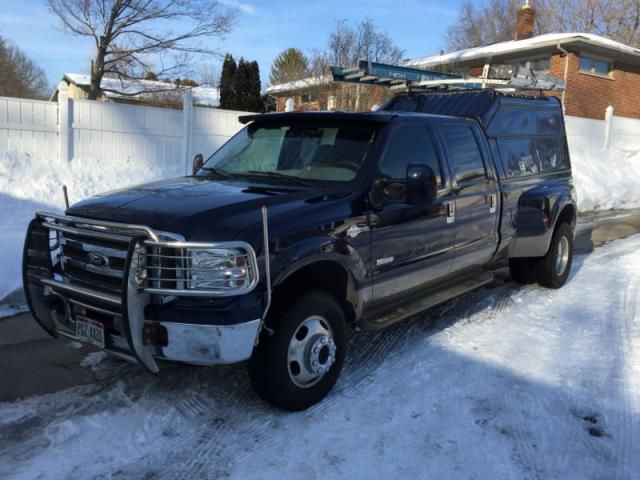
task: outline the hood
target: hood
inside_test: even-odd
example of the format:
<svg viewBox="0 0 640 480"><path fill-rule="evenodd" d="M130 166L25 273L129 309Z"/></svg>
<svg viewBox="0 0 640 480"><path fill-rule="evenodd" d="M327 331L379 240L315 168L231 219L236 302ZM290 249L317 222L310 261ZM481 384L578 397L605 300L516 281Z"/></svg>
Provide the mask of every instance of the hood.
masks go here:
<svg viewBox="0 0 640 480"><path fill-rule="evenodd" d="M229 180L217 181L207 177L196 177L172 179L105 193L82 201L67 209L66 213L70 215L108 221L146 225L155 229L179 234L192 241L220 241L234 239L238 232L261 220L260 209L263 205L268 207L270 216L285 213L326 197L328 193L325 188L303 188L269 184L247 180Z"/></svg>

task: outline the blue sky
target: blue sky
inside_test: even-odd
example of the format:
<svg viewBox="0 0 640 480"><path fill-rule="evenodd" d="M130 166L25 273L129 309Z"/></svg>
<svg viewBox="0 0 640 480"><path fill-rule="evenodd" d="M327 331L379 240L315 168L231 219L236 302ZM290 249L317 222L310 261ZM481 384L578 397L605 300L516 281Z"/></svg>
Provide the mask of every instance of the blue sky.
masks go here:
<svg viewBox="0 0 640 480"><path fill-rule="evenodd" d="M297 47L306 52L326 45L329 33L339 19L358 20L367 17L373 19L381 29L388 32L409 58L438 52L443 44L443 31L455 20L458 7L462 0L377 0L361 1L327 0L310 2L291 0L219 0L220 3L238 9L236 28L224 40L217 42L222 52L230 51L236 58L241 56L259 62L263 84L267 81L271 62L279 52L288 47ZM23 51L45 69L49 80L53 84L59 80L64 72L87 73L93 51L90 39L74 37L61 31L55 19L48 11L45 0L0 0L0 34L18 44Z"/></svg>

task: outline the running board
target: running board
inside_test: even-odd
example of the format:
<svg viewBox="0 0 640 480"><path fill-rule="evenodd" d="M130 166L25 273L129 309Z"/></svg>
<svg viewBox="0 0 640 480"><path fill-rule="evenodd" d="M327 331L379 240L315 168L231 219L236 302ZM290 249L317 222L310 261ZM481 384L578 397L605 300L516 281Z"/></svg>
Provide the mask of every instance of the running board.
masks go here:
<svg viewBox="0 0 640 480"><path fill-rule="evenodd" d="M456 281L452 281L449 286L441 290L430 290L412 301L405 302L396 308L380 315L375 315L369 316L367 320L361 320L360 325L363 329L370 330L374 330L384 328L402 320L471 291L484 286L492 282L494 278L494 274L487 272L483 272L473 277L460 279Z"/></svg>

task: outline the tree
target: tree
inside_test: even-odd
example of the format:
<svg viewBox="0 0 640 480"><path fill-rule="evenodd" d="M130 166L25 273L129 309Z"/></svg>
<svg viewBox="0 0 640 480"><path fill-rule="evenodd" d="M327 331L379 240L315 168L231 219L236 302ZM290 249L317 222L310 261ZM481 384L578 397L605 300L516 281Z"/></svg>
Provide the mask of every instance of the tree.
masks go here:
<svg viewBox="0 0 640 480"><path fill-rule="evenodd" d="M640 2L636 0L535 0L532 4L536 11L535 34L554 32L577 32L594 33L634 46L640 46ZM523 0L487 0L479 6L470 0L466 0L460 7L457 20L447 30L445 36L445 44L448 50L457 50L511 40L515 37L516 11L523 6Z"/></svg>
<svg viewBox="0 0 640 480"><path fill-rule="evenodd" d="M0 96L7 96L39 99L46 98L49 88L45 73L42 69L30 59L16 46L12 43L7 41L0 36Z"/></svg>
<svg viewBox="0 0 640 480"><path fill-rule="evenodd" d="M249 62L242 57L237 64L231 55L227 54L224 61L220 81L220 108L222 109L258 112L263 110L263 103L261 99L261 84L258 64L255 61Z"/></svg>
<svg viewBox="0 0 640 480"><path fill-rule="evenodd" d="M238 63L235 89L236 97L233 107L237 110L257 112L263 109L260 93L261 87L259 73L259 68L257 62L249 62L241 58Z"/></svg>
<svg viewBox="0 0 640 480"><path fill-rule="evenodd" d="M187 68L192 61L192 55L215 55L219 52L208 43L214 38L219 38L230 31L234 18L233 13L219 10L217 1L211 0L47 0L50 9L58 18L65 30L76 36L87 37L94 41L96 50L92 63L89 99L96 99L100 92L101 79L106 75L112 75L122 80L143 78L152 64L161 68L155 72L159 76L176 73ZM128 92L127 95L135 95L143 92Z"/></svg>
<svg viewBox="0 0 640 480"><path fill-rule="evenodd" d="M221 109L234 110L236 105L236 87L237 79L236 81L238 67L235 60L231 54L227 54L224 59L220 81L220 100L219 104Z"/></svg>
<svg viewBox="0 0 640 480"><path fill-rule="evenodd" d="M401 62L404 51L395 45L388 33L380 31L371 19L364 19L353 27L345 20L338 21L335 29L330 35L326 54L331 64L345 66L356 66L359 60L368 60L374 62L397 64Z"/></svg>
<svg viewBox="0 0 640 480"><path fill-rule="evenodd" d="M368 60L374 62L397 64L401 63L404 52L393 41L388 33L379 30L373 21L369 19L365 19L354 25L350 24L345 20L338 21L335 30L330 34L327 46L324 50L317 50L312 53L310 64L310 78L309 82L313 96L317 98L322 109L329 108L324 99L328 94L334 97L334 107L340 110L362 110L368 103L374 93L375 88L361 85L341 85L337 88L328 81L331 77L330 66L335 65L346 67L356 66L360 60Z"/></svg>
<svg viewBox="0 0 640 480"><path fill-rule="evenodd" d="M304 79L309 74L309 61L302 51L296 48L287 48L276 57L272 64L269 81L273 85L285 83L296 80Z"/></svg>

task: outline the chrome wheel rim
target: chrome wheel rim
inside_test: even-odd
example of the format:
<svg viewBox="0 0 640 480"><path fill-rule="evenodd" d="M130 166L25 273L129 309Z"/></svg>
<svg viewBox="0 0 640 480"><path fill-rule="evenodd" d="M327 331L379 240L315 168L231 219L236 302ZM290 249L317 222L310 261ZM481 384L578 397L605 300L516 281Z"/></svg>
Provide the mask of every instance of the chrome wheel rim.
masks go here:
<svg viewBox="0 0 640 480"><path fill-rule="evenodd" d="M331 329L327 320L321 316L311 316L304 320L295 331L289 343L287 362L287 366L290 378L295 385L301 388L308 388L318 383L326 374L335 362L336 356L336 347Z"/></svg>
<svg viewBox="0 0 640 480"><path fill-rule="evenodd" d="M557 247L555 262L555 268L557 276L561 276L565 273L569 260L569 241L566 236L562 236L559 241Z"/></svg>

